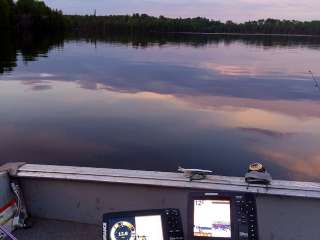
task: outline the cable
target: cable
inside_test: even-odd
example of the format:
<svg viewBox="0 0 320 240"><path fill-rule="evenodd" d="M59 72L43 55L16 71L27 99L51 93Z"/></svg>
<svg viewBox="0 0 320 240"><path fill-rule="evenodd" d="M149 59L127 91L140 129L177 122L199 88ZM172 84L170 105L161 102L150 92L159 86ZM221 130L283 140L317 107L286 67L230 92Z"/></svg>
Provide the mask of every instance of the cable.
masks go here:
<svg viewBox="0 0 320 240"><path fill-rule="evenodd" d="M22 205L22 200L20 196L20 191L19 186L14 183L11 183L11 187L17 199L17 210L15 214L15 217L20 217Z"/></svg>

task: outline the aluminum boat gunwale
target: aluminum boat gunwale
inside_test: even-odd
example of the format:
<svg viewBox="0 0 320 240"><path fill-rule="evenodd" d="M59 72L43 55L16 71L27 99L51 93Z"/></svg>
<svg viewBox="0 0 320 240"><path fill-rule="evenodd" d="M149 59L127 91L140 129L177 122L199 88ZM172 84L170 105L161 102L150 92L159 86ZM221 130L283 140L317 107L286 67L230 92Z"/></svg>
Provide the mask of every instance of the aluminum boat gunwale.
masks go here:
<svg viewBox="0 0 320 240"><path fill-rule="evenodd" d="M197 181L191 181L181 173L149 171L115 169L102 168L82 167L50 165L25 164L18 168L13 176L17 178L55 179L58 180L81 181L93 182L112 183L158 186L178 188L203 189L208 190L224 190L259 193L264 194L289 196L315 198L320 199L320 183L277 180L273 180L270 185L262 185L252 184L248 185L243 177L229 177L225 176L209 175L206 179Z"/></svg>

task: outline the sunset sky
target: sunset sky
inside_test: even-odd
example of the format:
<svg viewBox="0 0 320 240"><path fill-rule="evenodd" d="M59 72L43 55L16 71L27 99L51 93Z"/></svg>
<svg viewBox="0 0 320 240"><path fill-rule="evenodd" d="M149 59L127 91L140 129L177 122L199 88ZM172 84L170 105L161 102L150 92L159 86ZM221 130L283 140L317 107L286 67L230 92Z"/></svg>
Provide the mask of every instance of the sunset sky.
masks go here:
<svg viewBox="0 0 320 240"><path fill-rule="evenodd" d="M98 15L120 14L145 13L156 16L162 15L172 17L192 17L201 16L224 21L228 20L232 20L236 22L242 22L248 20L258 19L272 17L270 18L305 20L311 20L320 19L320 0L306 0L302 1L290 0L89 0L44 0L49 6L63 10L67 14L92 14L96 10Z"/></svg>

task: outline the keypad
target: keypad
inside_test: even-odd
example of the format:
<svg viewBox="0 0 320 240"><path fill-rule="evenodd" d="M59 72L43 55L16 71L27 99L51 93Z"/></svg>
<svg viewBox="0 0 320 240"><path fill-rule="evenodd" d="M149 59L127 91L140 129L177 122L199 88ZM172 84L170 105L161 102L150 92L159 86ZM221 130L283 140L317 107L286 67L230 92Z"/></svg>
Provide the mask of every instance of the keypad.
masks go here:
<svg viewBox="0 0 320 240"><path fill-rule="evenodd" d="M249 194L245 194L243 195L239 195L235 196L236 210L239 234L239 240L258 240L257 218L256 215L256 206L254 196Z"/></svg>
<svg viewBox="0 0 320 240"><path fill-rule="evenodd" d="M169 209L165 210L165 213L168 231L168 236L169 240L184 240L184 237L182 223L180 213L181 212L177 209Z"/></svg>

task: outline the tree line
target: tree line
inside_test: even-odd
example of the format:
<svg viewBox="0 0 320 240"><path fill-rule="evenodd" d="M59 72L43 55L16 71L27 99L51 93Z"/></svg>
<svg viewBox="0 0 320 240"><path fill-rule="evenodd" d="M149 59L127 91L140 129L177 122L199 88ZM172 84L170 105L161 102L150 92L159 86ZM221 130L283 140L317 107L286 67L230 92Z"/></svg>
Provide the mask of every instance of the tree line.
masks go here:
<svg viewBox="0 0 320 240"><path fill-rule="evenodd" d="M60 11L49 8L44 2L35 0L0 0L0 30L8 29L13 30L19 33L24 31L49 32L67 32L91 34L101 34L113 32L116 33L125 33L140 32L144 33L155 32L165 33L172 32L233 33L256 34L293 34L320 35L320 21L305 21L266 19L241 23L235 23L231 21L223 22L200 17L192 18L168 18L163 16L157 17L150 16L146 14L120 15L101 16L91 15L65 15Z"/></svg>
<svg viewBox="0 0 320 240"><path fill-rule="evenodd" d="M15 1L11 0L0 0L0 26L1 32L26 33L44 33L59 32L65 31L66 27L66 19L63 15L61 11L50 9L45 3L41 1L31 0L19 0Z"/></svg>
<svg viewBox="0 0 320 240"><path fill-rule="evenodd" d="M320 21L313 21L307 22L284 20L270 19L254 21L250 21L243 23L235 23L231 21L223 22L200 17L194 18L167 18L163 16L158 17L154 17L143 14L134 14L132 15L122 15L100 16L91 15L81 16L77 15L71 16L65 16L69 26L72 31L87 33L99 33L122 32L120 33L129 32L158 32L166 33L170 32L219 33L268 34L288 34L311 35L320 35Z"/></svg>

